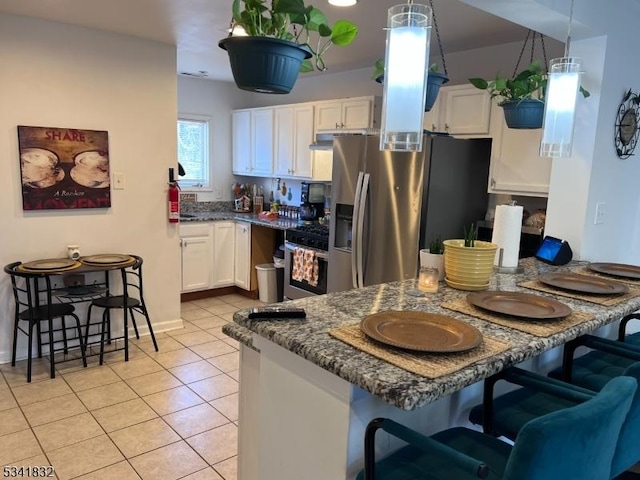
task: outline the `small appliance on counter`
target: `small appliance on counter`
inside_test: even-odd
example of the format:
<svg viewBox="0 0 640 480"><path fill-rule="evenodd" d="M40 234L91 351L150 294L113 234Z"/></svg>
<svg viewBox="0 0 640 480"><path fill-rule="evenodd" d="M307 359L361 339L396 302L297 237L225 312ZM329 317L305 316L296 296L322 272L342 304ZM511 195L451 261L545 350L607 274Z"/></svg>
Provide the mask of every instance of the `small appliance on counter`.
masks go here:
<svg viewBox="0 0 640 480"><path fill-rule="evenodd" d="M325 185L322 183L314 183L302 182L301 187L301 202L299 214L300 221L315 221L324 216L325 194Z"/></svg>

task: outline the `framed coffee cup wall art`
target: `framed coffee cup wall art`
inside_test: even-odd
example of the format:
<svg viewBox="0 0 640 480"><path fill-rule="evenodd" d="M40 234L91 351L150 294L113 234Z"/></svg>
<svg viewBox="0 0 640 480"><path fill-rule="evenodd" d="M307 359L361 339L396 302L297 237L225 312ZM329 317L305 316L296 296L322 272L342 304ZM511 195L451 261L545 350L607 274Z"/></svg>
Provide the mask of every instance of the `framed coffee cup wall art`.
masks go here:
<svg viewBox="0 0 640 480"><path fill-rule="evenodd" d="M104 131L50 127L18 126L18 136L23 206L23 210L74 209L89 208L107 208L111 206L110 191L110 176L108 132Z"/></svg>

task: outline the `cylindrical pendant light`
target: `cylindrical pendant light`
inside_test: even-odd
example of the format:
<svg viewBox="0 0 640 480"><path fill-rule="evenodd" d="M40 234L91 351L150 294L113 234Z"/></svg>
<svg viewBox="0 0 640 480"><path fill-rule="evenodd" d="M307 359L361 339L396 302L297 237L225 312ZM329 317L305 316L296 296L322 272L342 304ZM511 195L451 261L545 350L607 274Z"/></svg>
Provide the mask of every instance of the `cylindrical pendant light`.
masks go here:
<svg viewBox="0 0 640 480"><path fill-rule="evenodd" d="M347 7L352 6L357 4L357 0L327 0L330 5L342 7Z"/></svg>
<svg viewBox="0 0 640 480"><path fill-rule="evenodd" d="M540 156L549 157L569 157L571 154L575 115L575 108L580 86L580 79L582 72L582 63L580 58L574 57L564 57L551 60L548 75L548 80L546 98L542 140L540 148Z"/></svg>
<svg viewBox="0 0 640 480"><path fill-rule="evenodd" d="M432 11L427 5L409 3L392 7L388 11L387 37L386 44L382 120L380 150L407 151L422 151L424 104L427 83L430 34Z"/></svg>

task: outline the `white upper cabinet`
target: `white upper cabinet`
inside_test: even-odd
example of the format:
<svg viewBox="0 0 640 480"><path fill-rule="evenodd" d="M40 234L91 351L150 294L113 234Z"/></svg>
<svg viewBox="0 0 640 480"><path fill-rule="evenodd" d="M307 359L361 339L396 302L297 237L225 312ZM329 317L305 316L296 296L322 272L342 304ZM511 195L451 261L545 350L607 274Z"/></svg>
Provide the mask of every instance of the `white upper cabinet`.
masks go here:
<svg viewBox="0 0 640 480"><path fill-rule="evenodd" d="M507 127L504 118L503 109L494 103L492 110L492 135L493 139L489 189L489 193L505 193L529 196L548 196L552 158L538 156L542 133L542 129L511 129Z"/></svg>
<svg viewBox="0 0 640 480"><path fill-rule="evenodd" d="M360 98L353 98L320 102L316 103L315 122L315 131L334 130L343 128L348 129L370 128L376 126L374 121L375 113L374 97L364 97Z"/></svg>
<svg viewBox="0 0 640 480"><path fill-rule="evenodd" d="M258 109L252 110L251 123L251 143L252 175L271 175L273 166L273 108L267 108L265 109Z"/></svg>
<svg viewBox="0 0 640 480"><path fill-rule="evenodd" d="M274 116L275 120L275 145L274 174L281 177L290 177L313 178L313 153L308 146L313 142L314 126L314 105L304 104L306 105L279 107L275 108Z"/></svg>
<svg viewBox="0 0 640 480"><path fill-rule="evenodd" d="M258 176L271 176L273 169L273 148L274 108L261 108L257 109L237 110L232 113L233 143L233 173L241 175Z"/></svg>
<svg viewBox="0 0 640 480"><path fill-rule="evenodd" d="M470 85L463 85L446 88L442 93L442 115L444 123L444 130L453 135L484 135L489 134L490 127L491 105L491 101L490 97L486 91L478 89Z"/></svg>
<svg viewBox="0 0 640 480"><path fill-rule="evenodd" d="M425 119L424 128L436 132L445 132L457 136L486 136L490 133L491 115L491 101L487 92L476 88L471 85L461 85L457 86L445 87L440 88L438 98L430 112L425 113Z"/></svg>
<svg viewBox="0 0 640 480"><path fill-rule="evenodd" d="M251 110L240 110L232 112L232 127L233 137L232 154L233 158L232 169L234 173L244 175L251 175Z"/></svg>

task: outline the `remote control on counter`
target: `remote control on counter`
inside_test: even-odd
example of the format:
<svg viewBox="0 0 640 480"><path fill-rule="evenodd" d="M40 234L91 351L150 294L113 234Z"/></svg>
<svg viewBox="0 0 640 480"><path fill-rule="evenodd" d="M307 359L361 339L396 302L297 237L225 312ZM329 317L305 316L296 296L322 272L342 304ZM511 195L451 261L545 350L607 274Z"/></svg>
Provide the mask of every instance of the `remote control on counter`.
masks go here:
<svg viewBox="0 0 640 480"><path fill-rule="evenodd" d="M248 318L252 319L261 318L265 319L270 318L306 318L306 313L303 308L287 307L256 307L251 310L248 315Z"/></svg>

